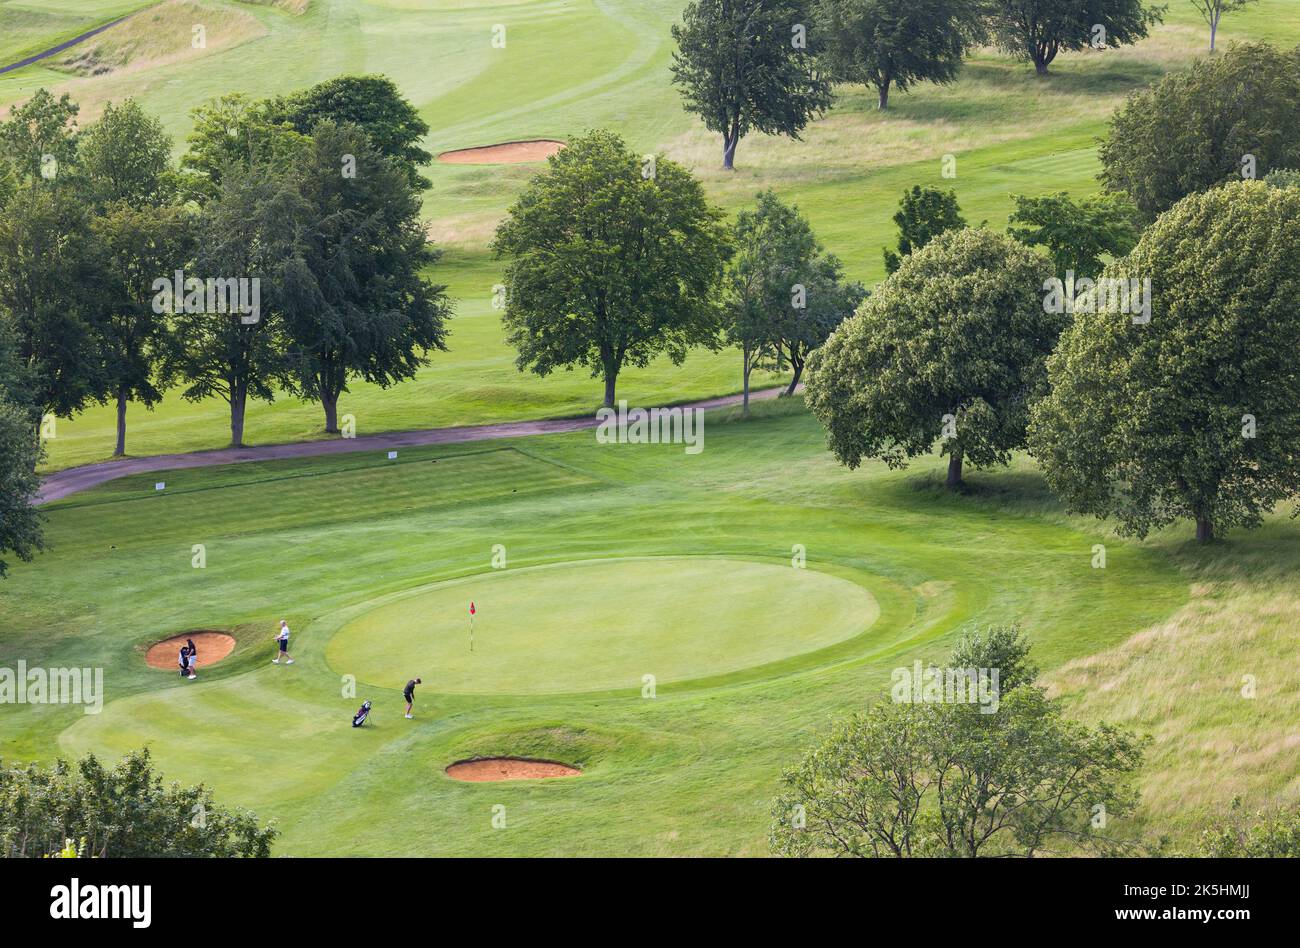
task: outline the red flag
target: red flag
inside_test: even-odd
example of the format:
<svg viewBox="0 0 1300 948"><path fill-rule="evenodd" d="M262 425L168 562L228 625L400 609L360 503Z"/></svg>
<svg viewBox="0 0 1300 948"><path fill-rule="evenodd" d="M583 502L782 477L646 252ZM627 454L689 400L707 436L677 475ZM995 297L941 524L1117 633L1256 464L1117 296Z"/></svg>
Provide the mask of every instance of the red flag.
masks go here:
<svg viewBox="0 0 1300 948"><path fill-rule="evenodd" d="M469 612L470 612L470 615L474 615L476 611L475 606L473 601L471 601Z"/></svg>

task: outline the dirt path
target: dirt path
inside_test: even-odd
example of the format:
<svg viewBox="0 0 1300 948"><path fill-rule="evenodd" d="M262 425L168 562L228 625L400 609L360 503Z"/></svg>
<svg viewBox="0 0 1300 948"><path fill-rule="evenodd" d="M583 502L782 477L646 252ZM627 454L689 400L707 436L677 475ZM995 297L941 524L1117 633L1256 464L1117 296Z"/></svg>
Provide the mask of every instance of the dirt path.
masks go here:
<svg viewBox="0 0 1300 948"><path fill-rule="evenodd" d="M122 22L135 14L131 13L88 31L58 45L43 51L12 64L0 67L0 75L20 69L60 53L93 37Z"/></svg>
<svg viewBox="0 0 1300 948"><path fill-rule="evenodd" d="M374 451L448 443L457 443L576 431L596 427L598 423L593 414L572 418L502 423L476 426L448 427L373 435L348 439L336 438L285 444L219 449L179 454L159 455L104 462L66 469L47 476L36 499L37 504L58 500L121 477L141 473L222 465L236 463ZM740 405L743 396L737 394L690 403L682 406L704 410ZM751 391L751 402L775 398L783 387Z"/></svg>

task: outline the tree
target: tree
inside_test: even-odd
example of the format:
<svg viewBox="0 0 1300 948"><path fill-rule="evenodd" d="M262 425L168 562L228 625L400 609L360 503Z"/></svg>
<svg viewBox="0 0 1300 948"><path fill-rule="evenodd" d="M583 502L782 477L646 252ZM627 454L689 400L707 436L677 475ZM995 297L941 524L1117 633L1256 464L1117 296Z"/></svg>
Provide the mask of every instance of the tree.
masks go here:
<svg viewBox="0 0 1300 948"><path fill-rule="evenodd" d="M74 167L77 159L78 137L76 122L79 107L66 93L57 98L47 90L41 87L25 102L10 109L9 118L0 123L0 156L8 160L20 181L46 180L55 181L67 170Z"/></svg>
<svg viewBox="0 0 1300 948"><path fill-rule="evenodd" d="M289 174L257 164L245 170L232 165L223 174L218 195L204 207L197 222L197 253L193 275L186 278L186 286L171 286L160 290L159 304L173 315L175 344L162 363L164 383L179 379L187 383L183 397L194 402L216 395L230 406L231 446L242 447L247 399L274 400L274 383L284 378L288 369L283 333L286 301L296 305L311 288L304 255L304 236L312 225L310 211Z"/></svg>
<svg viewBox="0 0 1300 948"><path fill-rule="evenodd" d="M998 687L1002 696L1023 685L1031 684L1036 680L1039 670L1029 657L1030 645L1027 636L1014 625L991 626L984 630L972 629L962 633L955 644L949 662L950 668L999 669Z"/></svg>
<svg viewBox="0 0 1300 948"><path fill-rule="evenodd" d="M910 190L905 192L893 219L901 232L897 242L897 253L884 249L884 260L887 274L895 272L898 268L901 258L919 249L941 234L951 230L959 230L967 225L961 215L955 192L914 185Z"/></svg>
<svg viewBox="0 0 1300 948"><path fill-rule="evenodd" d="M869 294L862 283L845 281L841 262L832 254L821 254L809 262L804 276L803 307L792 308L776 326L775 343L775 366L779 371L788 363L792 371L791 379L783 395L792 396L801 382L809 356L849 317Z"/></svg>
<svg viewBox="0 0 1300 948"><path fill-rule="evenodd" d="M805 40L808 17L803 0L696 0L686 7L681 24L673 25L672 34L679 47L673 57L673 82L679 86L688 110L700 116L708 130L723 135L723 168L732 170L737 143L751 130L798 139L803 127L830 107L833 100L830 82L821 72L815 53Z"/></svg>
<svg viewBox="0 0 1300 948"><path fill-rule="evenodd" d="M414 376L432 349L445 349L445 319L450 314L444 288L420 276L439 256L430 248L419 216L420 200L403 164L381 155L356 125L338 126L328 120L317 124L298 182L313 224L305 243L306 279L290 284L306 290L285 304L285 332L289 341L290 379L295 391L323 404L327 432L338 433L337 403L353 377L385 387Z"/></svg>
<svg viewBox="0 0 1300 948"><path fill-rule="evenodd" d="M1300 170L1288 169L1278 169L1271 172L1263 178L1264 182L1270 186L1279 187L1300 187Z"/></svg>
<svg viewBox="0 0 1300 948"><path fill-rule="evenodd" d="M1094 729L1068 720L1037 686L1023 685L1001 696L996 712L985 714L978 704L883 702L839 725L799 764L782 775L782 791L772 806L771 847L778 854L796 856L823 854L864 857L945 857L1022 856L1091 850L1106 854L1122 851L1123 843L1093 824L1099 806L1110 821L1133 812L1139 796L1131 781L1140 766L1146 741L1105 723Z"/></svg>
<svg viewBox="0 0 1300 948"><path fill-rule="evenodd" d="M1100 48L1130 44L1147 37L1150 27L1160 22L1164 8L1145 7L1141 0L990 0L991 29L998 45L1010 53L1033 63L1038 76L1047 76L1049 67L1059 52L1080 50L1094 43Z"/></svg>
<svg viewBox="0 0 1300 948"><path fill-rule="evenodd" d="M72 765L60 758L48 770L37 765L0 767L0 858L40 858L64 850L68 840L83 841L82 854L98 858L250 857L267 858L278 831L272 826L262 826L253 813L219 806L206 786L165 785L153 765L148 749L129 753L110 769L91 754Z"/></svg>
<svg viewBox="0 0 1300 948"><path fill-rule="evenodd" d="M881 458L891 469L904 467L908 458L929 453L942 437L941 453L949 456L947 486L960 487L964 460L982 466L1007 463L1011 451L1024 446L1029 403L1046 388L1045 363L1067 318L1044 308L1041 288L1051 272L1045 259L1009 238L986 230L970 229L945 233L911 255L810 358L804 399L827 430L829 446L840 462L854 469L866 458Z"/></svg>
<svg viewBox="0 0 1300 948"><path fill-rule="evenodd" d="M18 339L17 350L31 388L31 403L37 418L48 412L66 419L101 397L105 390L101 359L97 344L99 304L95 298L100 281L85 203L70 189L49 186L42 180L27 181L12 197L0 217L0 315L7 315Z"/></svg>
<svg viewBox="0 0 1300 948"><path fill-rule="evenodd" d="M1197 855L1209 858L1300 858L1300 813L1292 811L1259 812L1250 817L1244 811L1241 800L1237 798L1232 801L1231 810L1227 817L1216 821L1201 833Z"/></svg>
<svg viewBox="0 0 1300 948"><path fill-rule="evenodd" d="M181 162L181 178L186 196L201 205L218 196L224 175L233 171L247 172L255 167L285 171L292 168L305 149L307 138L294 130L287 120L278 120L268 103L255 101L241 93L232 93L194 109L192 113L194 127L187 141L189 147Z"/></svg>
<svg viewBox="0 0 1300 948"><path fill-rule="evenodd" d="M98 332L105 393L116 402L117 429L114 457L124 456L126 447L126 420L128 404L134 401L150 409L164 397L155 378L171 342L168 311L155 305L157 293L156 281L164 274L171 275L189 259L194 245L194 222L191 214L181 207L155 206L135 207L123 202L113 205L90 223L101 257Z"/></svg>
<svg viewBox="0 0 1300 948"><path fill-rule="evenodd" d="M721 316L715 295L730 248L720 212L708 203L699 182L677 163L656 157L650 174L616 134L598 129L576 140L550 159L548 169L533 180L499 227L492 246L498 257L507 257L505 323L510 343L518 349L517 366L544 376L558 368L582 365L605 380L604 405L614 405L617 377L625 365L644 366L661 353L680 365L692 345L716 345Z"/></svg>
<svg viewBox="0 0 1300 948"><path fill-rule="evenodd" d="M1300 379L1294 371L1300 317L1293 303L1300 291L1300 190L1241 182L1187 197L1148 228L1131 254L1111 264L1103 274L1106 288L1149 280L1149 305L1141 318L1117 311L1112 290L1105 306L1095 299L1075 303L1075 316L1048 365L1052 391L1034 409L1029 442L1049 485L1073 511L1117 518L1119 533L1140 536L1182 518L1195 519L1197 541L1206 542L1231 526L1256 527L1277 502L1300 493Z"/></svg>
<svg viewBox="0 0 1300 948"><path fill-rule="evenodd" d="M984 34L979 5L967 0L813 0L812 16L824 66L835 81L869 84L877 90L879 109L887 109L891 86L904 91L919 82L951 83L956 77L969 47Z"/></svg>
<svg viewBox="0 0 1300 948"><path fill-rule="evenodd" d="M36 435L35 423L39 416L25 400L29 398L26 371L18 353L18 341L8 320L0 316L0 579L6 575L8 566L3 555L12 551L20 560L29 561L43 546L40 515L33 503L40 489L40 479L36 473L41 454L41 443Z"/></svg>
<svg viewBox="0 0 1300 948"><path fill-rule="evenodd" d="M82 135L79 150L81 169L89 181L94 200L101 205L121 203L133 208L158 207L171 203L175 194L176 179L171 169L172 140L165 132L160 121L144 112L135 99L129 99L119 106L108 104L99 120L88 127Z"/></svg>
<svg viewBox="0 0 1300 948"><path fill-rule="evenodd" d="M394 82L383 75L338 76L289 96L267 102L267 116L274 122L286 123L302 136L311 136L319 123L329 121L337 125L355 125L363 130L378 153L397 162L409 178L411 186L418 191L428 187L429 182L419 174L418 168L429 165L433 156L419 146L430 129L412 105L403 97Z"/></svg>
<svg viewBox="0 0 1300 948"><path fill-rule="evenodd" d="M1112 118L1109 133L1101 145L1102 179L1109 190L1126 193L1148 222L1188 194L1277 169L1300 167L1300 47L1285 53L1267 44L1236 45L1221 55L1197 61L1189 70L1167 75L1149 89L1131 96Z"/></svg>
<svg viewBox="0 0 1300 948"><path fill-rule="evenodd" d="M1191 0L1192 4L1202 16L1210 30L1209 50L1214 53L1217 31L1222 15L1242 9L1248 4L1256 0Z"/></svg>
<svg viewBox="0 0 1300 948"><path fill-rule="evenodd" d="M727 341L742 350L743 412L748 413L751 372L761 364L774 364L789 352L796 371L789 392L797 385L807 350L821 343L830 330L822 331L836 309L834 300L821 300L837 292L838 260L824 258L808 221L793 207L784 205L771 190L758 195L756 208L739 213L735 229L735 251L724 284ZM817 310L809 315L809 283L816 281ZM840 321L852 311L852 305L839 310Z"/></svg>
<svg viewBox="0 0 1300 948"><path fill-rule="evenodd" d="M1136 208L1123 196L1106 193L1074 202L1065 191L1038 197L1015 196L1016 207L1010 218L1009 235L1027 245L1045 247L1057 273L1063 277L1067 273L1089 278L1096 277L1103 267L1102 256L1120 257L1129 252L1137 241L1139 232Z"/></svg>

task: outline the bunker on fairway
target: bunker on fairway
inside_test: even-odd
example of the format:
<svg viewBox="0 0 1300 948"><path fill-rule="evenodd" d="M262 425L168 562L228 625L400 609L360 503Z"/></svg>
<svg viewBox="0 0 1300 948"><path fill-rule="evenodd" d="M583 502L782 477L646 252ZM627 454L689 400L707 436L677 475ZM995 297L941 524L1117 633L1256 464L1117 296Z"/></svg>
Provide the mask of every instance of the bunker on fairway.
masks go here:
<svg viewBox="0 0 1300 948"><path fill-rule="evenodd" d="M179 634L156 643L149 648L146 654L146 662L151 667L175 671L178 667L178 655L180 647L190 639L194 640L198 655L197 664L200 669L211 665L227 657L235 649L236 641L231 635L219 631L203 630Z"/></svg>
<svg viewBox="0 0 1300 948"><path fill-rule="evenodd" d="M658 684L730 673L830 646L860 634L876 620L880 611L872 594L849 580L810 569L720 558L692 557L651 557L589 561L491 572L386 597L347 616L328 644L325 656L334 670L377 686L396 687L418 674L430 692L481 694L555 694L627 689L639 691ZM471 652L469 602L476 602Z"/></svg>
<svg viewBox="0 0 1300 948"><path fill-rule="evenodd" d="M535 162L541 161L558 152L563 148L565 143L554 140L541 139L501 143L443 152L437 156L440 162L455 164L509 164Z"/></svg>
<svg viewBox="0 0 1300 948"><path fill-rule="evenodd" d="M578 776L582 773L579 769L554 761L509 757L494 757L459 761L447 767L445 771L452 779L469 782L489 782L528 779L543 779Z"/></svg>

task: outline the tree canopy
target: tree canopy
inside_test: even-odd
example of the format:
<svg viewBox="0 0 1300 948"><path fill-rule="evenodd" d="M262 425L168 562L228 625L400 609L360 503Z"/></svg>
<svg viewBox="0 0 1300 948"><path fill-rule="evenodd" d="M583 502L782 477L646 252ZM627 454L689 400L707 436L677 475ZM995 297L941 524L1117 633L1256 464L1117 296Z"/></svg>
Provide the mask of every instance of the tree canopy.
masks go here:
<svg viewBox="0 0 1300 948"><path fill-rule="evenodd" d="M1300 190L1246 181L1191 195L1156 220L1129 255L1105 268L1103 280L1150 281L1150 319L1144 322L1101 302L1075 308L1074 319L1048 364L1052 391L1034 408L1030 445L1050 486L1074 511L1117 518L1119 532L1139 536L1183 518L1194 519L1202 542L1233 526L1255 527L1275 504L1300 493L1300 377L1296 373L1300 317L1294 304L1300 289Z"/></svg>
<svg viewBox="0 0 1300 948"><path fill-rule="evenodd" d="M1101 146L1102 180L1110 190L1126 193L1149 222L1186 195L1245 177L1260 177L1279 168L1300 168L1300 47L1284 52L1268 44L1237 44L1213 57L1197 60L1189 70L1168 74L1147 90L1134 94L1112 117L1109 132Z"/></svg>
<svg viewBox="0 0 1300 948"><path fill-rule="evenodd" d="M1047 260L1010 238L980 228L947 232L902 260L900 266L810 358L805 399L827 431L829 447L840 461L853 469L865 459L879 458L891 467L905 467L907 459L930 452L941 439L941 453L949 457L948 486L959 486L965 459L980 467L1007 463L1011 451L1024 446L1029 403L1046 388L1045 363L1068 317L1045 308L1041 289L1051 273Z"/></svg>
<svg viewBox="0 0 1300 948"><path fill-rule="evenodd" d="M898 269L901 258L924 246L940 234L965 227L966 222L960 213L955 191L946 191L926 186L916 185L905 191L893 219L899 230L896 253L887 248L883 251L886 273L892 273Z"/></svg>
<svg viewBox="0 0 1300 948"><path fill-rule="evenodd" d="M680 88L687 109L700 116L708 130L723 135L723 167L732 169L737 143L751 130L796 138L807 123L829 108L833 100L829 78L822 73L808 29L808 10L803 0L693 0L685 9L682 22L671 29L678 48L673 57L673 80Z"/></svg>
<svg viewBox="0 0 1300 948"><path fill-rule="evenodd" d="M715 345L722 324L716 294L730 247L720 211L709 204L698 181L683 167L660 156L648 167L612 132L597 130L577 139L549 160L549 168L532 180L497 230L493 247L498 256L506 258L504 322L510 343L518 350L517 366L544 376L557 369L583 365L605 381L604 405L614 405L617 375L626 364L641 366L663 353L679 364L693 345Z"/></svg>
<svg viewBox="0 0 1300 948"><path fill-rule="evenodd" d="M1059 276L1063 279L1068 272L1083 277L1095 277L1102 269L1104 256L1119 257L1129 252L1136 243L1139 232L1137 211L1123 196L1109 193L1088 197L1076 203L1066 192L1034 197L1015 195L1015 209L1010 218L1009 235L1027 245L1045 247Z"/></svg>
<svg viewBox="0 0 1300 948"><path fill-rule="evenodd" d="M1127 45L1147 37L1150 27L1161 21L1164 7L1144 6L1142 0L989 0L988 7L993 35L1004 50L1034 64L1036 73L1041 76L1048 76L1048 68L1060 52L1079 50L1094 44L1099 48Z"/></svg>
<svg viewBox="0 0 1300 948"><path fill-rule="evenodd" d="M891 88L905 91L918 82L950 83L956 78L968 49L984 34L980 5L974 0L812 0L812 15L820 54L825 67L835 81L869 84L877 90L879 109L887 109Z"/></svg>

